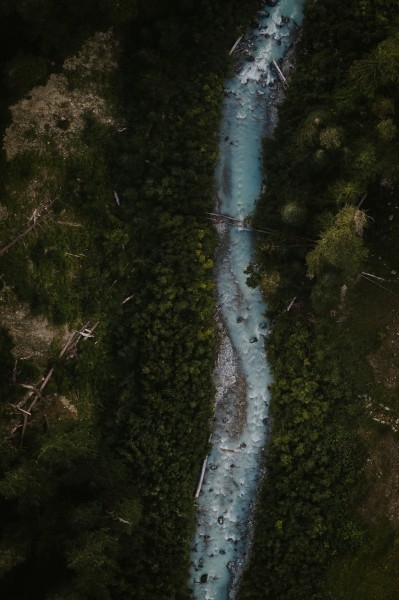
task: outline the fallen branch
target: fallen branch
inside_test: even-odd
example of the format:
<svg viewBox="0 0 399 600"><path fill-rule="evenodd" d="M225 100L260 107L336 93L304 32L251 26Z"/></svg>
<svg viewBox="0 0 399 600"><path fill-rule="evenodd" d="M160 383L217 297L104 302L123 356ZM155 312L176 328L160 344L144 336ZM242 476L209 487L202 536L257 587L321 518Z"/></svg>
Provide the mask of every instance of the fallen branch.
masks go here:
<svg viewBox="0 0 399 600"><path fill-rule="evenodd" d="M78 223L71 222L67 221L63 221L59 220L55 222L58 224L69 226L72 227L77 227L79 228L83 226L82 224Z"/></svg>
<svg viewBox="0 0 399 600"><path fill-rule="evenodd" d="M72 332L67 341L61 350L59 356L60 359L71 346L75 344L77 334L76 332Z"/></svg>
<svg viewBox="0 0 399 600"><path fill-rule="evenodd" d="M379 277L373 274L366 272L362 272L361 275L365 275L376 279L381 281L385 281L385 279L381 277Z"/></svg>
<svg viewBox="0 0 399 600"><path fill-rule="evenodd" d="M14 365L12 375L12 383L14 383L15 385L17 372L18 359L16 359Z"/></svg>
<svg viewBox="0 0 399 600"><path fill-rule="evenodd" d="M30 417L31 415L31 413L23 409L17 405L13 404L11 404L12 407L24 413L29 415Z"/></svg>
<svg viewBox="0 0 399 600"><path fill-rule="evenodd" d="M54 367L52 367L48 373L39 389L40 392L42 392L45 387L52 376L54 372Z"/></svg>
<svg viewBox="0 0 399 600"><path fill-rule="evenodd" d="M194 498L196 499L199 497L201 490L206 469L208 459L208 455L204 460L202 466L200 477L196 490Z"/></svg>
<svg viewBox="0 0 399 600"><path fill-rule="evenodd" d="M113 518L113 519L118 521L124 524L128 525L132 525L132 522L131 522L116 515L115 514L115 513L111 511L107 511L107 514Z"/></svg>
<svg viewBox="0 0 399 600"><path fill-rule="evenodd" d="M291 301L288 306L286 310L288 313L294 304L296 300L297 296L295 296Z"/></svg>
<svg viewBox="0 0 399 600"><path fill-rule="evenodd" d="M229 52L229 55L232 55L235 50L240 42L243 36L242 34L236 41L232 47Z"/></svg>
<svg viewBox="0 0 399 600"><path fill-rule="evenodd" d="M24 438L27 426L28 419L28 415L26 412L23 416L23 422L21 436L20 441L19 448L22 449Z"/></svg>
<svg viewBox="0 0 399 600"><path fill-rule="evenodd" d="M214 314L213 313L213 318L215 318L220 311L223 306L227 300L227 298L226 296L218 307Z"/></svg>
<svg viewBox="0 0 399 600"><path fill-rule="evenodd" d="M274 58L272 62L282 82L286 85L287 85L287 81L285 77L277 63L275 59Z"/></svg>
<svg viewBox="0 0 399 600"><path fill-rule="evenodd" d="M134 294L131 295L125 298L122 302L122 304L124 304L133 298L134 298Z"/></svg>
<svg viewBox="0 0 399 600"><path fill-rule="evenodd" d="M120 199L118 193L114 190L113 192L115 200L116 203L119 208L120 206Z"/></svg>
<svg viewBox="0 0 399 600"><path fill-rule="evenodd" d="M39 388L37 386L29 384L21 384L21 386L28 390L23 399L16 405L12 405L22 413L23 417L23 423L16 426L12 431L12 435L22 426L19 448L22 449L25 435L28 424L28 418L32 416L32 412L36 404L42 397L42 392L54 374L55 368L53 365L44 378ZM82 327L80 331L75 331L71 333L58 355L60 359L69 350L75 347L82 338L86 339L94 337L93 333L100 322L98 320L93 326L89 327L89 321ZM32 396L33 400L27 410L22 408ZM45 413L45 419L47 428L49 427L48 416Z"/></svg>

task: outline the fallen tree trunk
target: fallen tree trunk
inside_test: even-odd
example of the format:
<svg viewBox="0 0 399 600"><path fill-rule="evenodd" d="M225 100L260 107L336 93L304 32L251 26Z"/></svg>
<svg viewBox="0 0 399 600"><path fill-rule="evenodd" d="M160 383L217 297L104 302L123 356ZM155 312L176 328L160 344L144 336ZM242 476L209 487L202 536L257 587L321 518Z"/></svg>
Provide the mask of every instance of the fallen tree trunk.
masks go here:
<svg viewBox="0 0 399 600"><path fill-rule="evenodd" d="M272 62L282 82L286 85L287 85L287 81L285 77L277 63L275 59L274 58Z"/></svg>
<svg viewBox="0 0 399 600"><path fill-rule="evenodd" d="M194 498L196 499L199 497L201 490L205 473L208 459L208 455L204 460L202 466L200 477L196 490Z"/></svg>

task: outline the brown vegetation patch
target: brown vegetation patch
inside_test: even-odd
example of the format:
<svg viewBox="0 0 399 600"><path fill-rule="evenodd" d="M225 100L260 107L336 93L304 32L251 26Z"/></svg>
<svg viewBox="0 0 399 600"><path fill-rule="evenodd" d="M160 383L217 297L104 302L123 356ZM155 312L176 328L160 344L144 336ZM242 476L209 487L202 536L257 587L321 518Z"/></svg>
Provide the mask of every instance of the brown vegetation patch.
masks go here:
<svg viewBox="0 0 399 600"><path fill-rule="evenodd" d="M14 344L13 353L16 359L33 359L41 361L47 359L52 353L52 346L61 347L63 343L70 334L65 326L56 326L51 324L44 316L31 316L28 306L21 304L17 304L12 307L0 305L0 323L9 330L13 338Z"/></svg>
<svg viewBox="0 0 399 600"><path fill-rule="evenodd" d="M368 356L368 361L374 371L376 381L390 389L396 387L399 383L398 356L399 358L399 314L397 310L392 309L388 315L389 322L385 327L383 334L384 338L380 347L374 354Z"/></svg>
<svg viewBox="0 0 399 600"><path fill-rule="evenodd" d="M87 78L92 81L93 74L105 74L110 73L117 68L117 64L115 60L115 53L118 43L114 37L111 30L104 32L98 32L91 38L84 43L80 52L75 56L66 59L63 66L66 71L77 71L82 78Z"/></svg>
<svg viewBox="0 0 399 600"><path fill-rule="evenodd" d="M12 123L5 132L4 147L8 160L23 152L32 151L43 156L54 151L54 146L64 158L77 151L82 144L81 135L84 128L86 115L92 116L104 124L116 124L106 100L102 96L101 86L108 74L117 66L114 60L115 44L111 32L97 34L85 43L77 56L67 59L64 64L64 73L51 75L45 85L33 88L27 96L11 107ZM80 85L72 86L69 79L73 76Z"/></svg>
<svg viewBox="0 0 399 600"><path fill-rule="evenodd" d="M44 155L51 151L54 145L61 155L68 156L76 152L78 143L85 124L84 116L88 114L97 118L100 122L107 123L113 122L104 99L92 92L88 93L81 90L69 90L67 77L62 74L55 74L50 76L46 86L40 86L33 89L28 97L11 107L13 123L6 131L4 145L8 159L12 159L19 153L30 151ZM59 125L65 122L65 129Z"/></svg>
<svg viewBox="0 0 399 600"><path fill-rule="evenodd" d="M360 435L366 439L370 446L369 456L366 462L365 471L369 484L369 488L367 496L360 507L360 513L367 523L374 525L387 518L394 529L399 530L399 443L394 434L388 432L378 439L374 439L375 433L370 430L361 429Z"/></svg>

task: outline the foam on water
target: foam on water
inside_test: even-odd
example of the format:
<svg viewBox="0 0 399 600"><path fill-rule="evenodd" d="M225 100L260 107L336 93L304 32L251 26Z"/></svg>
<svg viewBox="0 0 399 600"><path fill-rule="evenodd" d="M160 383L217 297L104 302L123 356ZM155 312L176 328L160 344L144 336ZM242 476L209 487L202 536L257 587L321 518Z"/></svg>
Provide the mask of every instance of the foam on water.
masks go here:
<svg viewBox="0 0 399 600"><path fill-rule="evenodd" d="M220 224L218 228L221 240L216 270L217 289L222 318L227 333L222 339L215 376L217 389L215 415L212 437L212 450L209 457L201 494L198 500L197 529L193 542L190 584L194 597L199 600L225 600L234 598L237 580L248 552L251 513L260 475L260 456L266 437L270 379L263 344L268 327L263 315L265 308L260 292L247 287L244 272L251 260L253 248L250 232L243 227L233 227ZM280 60L292 43L292 32L301 21L303 0L280 0L274 8L267 7L258 14L259 27L251 31L243 42L254 60L240 60L236 74L226 85L220 140L220 157L216 173L219 212L244 221L251 212L261 191L262 181L262 139L275 113L272 103L276 96L276 73L270 66L273 59Z"/></svg>

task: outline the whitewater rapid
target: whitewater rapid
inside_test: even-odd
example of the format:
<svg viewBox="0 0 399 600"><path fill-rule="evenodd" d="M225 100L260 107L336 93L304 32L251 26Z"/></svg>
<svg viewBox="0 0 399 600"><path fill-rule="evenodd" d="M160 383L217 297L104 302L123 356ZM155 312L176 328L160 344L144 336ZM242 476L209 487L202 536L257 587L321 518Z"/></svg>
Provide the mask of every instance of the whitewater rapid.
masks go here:
<svg viewBox="0 0 399 600"><path fill-rule="evenodd" d="M198 499L197 528L191 555L190 587L196 600L226 600L235 598L238 579L244 565L250 543L252 509L261 472L260 465L261 452L266 442L270 377L264 349L264 338L269 328L264 316L265 308L260 291L247 287L245 270L251 261L253 250L251 235L244 222L251 213L262 189L262 138L271 132L276 121L277 73L271 61L281 59L292 44L295 32L302 19L303 0L280 0L275 7L265 6L256 16L257 27L248 32L241 42L234 76L226 83L220 139L219 158L216 173L218 203L216 211L239 220L235 226L221 223L217 225L220 243L216 259L216 276L219 310L220 347L215 376L216 388L215 415L211 440L212 449L209 455L201 493Z"/></svg>

